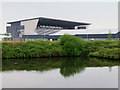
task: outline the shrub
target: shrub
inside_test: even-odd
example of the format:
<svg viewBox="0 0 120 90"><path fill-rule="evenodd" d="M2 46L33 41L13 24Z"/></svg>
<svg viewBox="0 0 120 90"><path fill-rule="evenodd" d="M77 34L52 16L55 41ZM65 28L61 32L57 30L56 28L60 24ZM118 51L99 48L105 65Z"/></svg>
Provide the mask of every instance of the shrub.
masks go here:
<svg viewBox="0 0 120 90"><path fill-rule="evenodd" d="M66 34L60 37L60 43L62 46L64 51L70 56L80 56L84 50L83 51L85 43L84 40L78 37L72 35L68 35Z"/></svg>

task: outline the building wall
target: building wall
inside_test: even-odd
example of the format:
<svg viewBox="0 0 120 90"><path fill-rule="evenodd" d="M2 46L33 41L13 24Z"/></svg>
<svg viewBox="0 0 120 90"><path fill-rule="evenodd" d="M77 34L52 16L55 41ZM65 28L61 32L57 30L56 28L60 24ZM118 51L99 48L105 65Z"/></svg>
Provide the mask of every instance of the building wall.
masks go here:
<svg viewBox="0 0 120 90"><path fill-rule="evenodd" d="M14 37L12 38L19 38L20 31L19 33L18 31L25 28L23 27L25 26L7 26L7 33L12 33L10 34Z"/></svg>
<svg viewBox="0 0 120 90"><path fill-rule="evenodd" d="M97 40L108 40L108 36L107 38L108 34L87 34L89 35L83 34L78 34L80 35L76 35L74 36L80 37L86 40L94 40L92 39ZM43 38L50 39L57 39L58 40L59 39L61 35L23 35L23 38L29 37L29 39L38 39L40 38L45 39ZM115 38L119 38L117 36L119 35L116 34L112 34L112 37L110 37L114 40Z"/></svg>
<svg viewBox="0 0 120 90"><path fill-rule="evenodd" d="M97 38L101 39L104 38L108 38L108 34L76 34L78 35L74 35L82 38L90 38L99 39ZM118 38L117 35L118 34L112 34L111 38Z"/></svg>
<svg viewBox="0 0 120 90"><path fill-rule="evenodd" d="M20 39L21 37L22 39L22 35L26 34L26 35L30 33L35 31L38 21L38 19L34 19L36 20L25 21L21 22L16 22L11 24L11 26L7 26L6 29L7 33L11 33L12 37L13 35L13 40L15 41L19 41ZM23 28L23 32L18 31L21 30L22 30Z"/></svg>
<svg viewBox="0 0 120 90"><path fill-rule="evenodd" d="M24 25L24 35L28 35L30 33L35 31L37 24L39 19L34 19L36 20L23 21L22 20L21 25Z"/></svg>

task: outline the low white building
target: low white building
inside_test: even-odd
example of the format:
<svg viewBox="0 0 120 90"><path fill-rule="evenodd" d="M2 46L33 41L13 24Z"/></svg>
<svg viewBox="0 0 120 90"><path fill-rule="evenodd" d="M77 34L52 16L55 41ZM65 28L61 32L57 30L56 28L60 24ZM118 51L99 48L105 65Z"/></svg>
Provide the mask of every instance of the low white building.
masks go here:
<svg viewBox="0 0 120 90"><path fill-rule="evenodd" d="M11 40L11 36L1 35L0 36L0 41L7 41Z"/></svg>

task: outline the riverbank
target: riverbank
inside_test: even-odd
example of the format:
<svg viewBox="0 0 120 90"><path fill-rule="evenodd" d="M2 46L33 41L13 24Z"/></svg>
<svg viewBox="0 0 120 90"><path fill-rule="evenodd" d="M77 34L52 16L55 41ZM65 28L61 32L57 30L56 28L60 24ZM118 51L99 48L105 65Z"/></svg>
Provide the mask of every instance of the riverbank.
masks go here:
<svg viewBox="0 0 120 90"><path fill-rule="evenodd" d="M88 41L88 47L87 45L89 52L88 56L96 57L100 58L111 59L119 60L120 58L120 51L119 53L120 49L120 45L119 44L120 42L118 40L108 41L110 40L106 41Z"/></svg>
<svg viewBox="0 0 120 90"><path fill-rule="evenodd" d="M70 35L63 35L60 39L60 41L48 41L38 40L34 41L16 42L10 41L12 42L2 42L2 58L8 58L6 59L15 58L31 58L48 57L61 57L70 56L74 57L79 56L91 56L103 58L112 59L120 59L119 54L120 56L119 50L120 46L117 40L111 41L85 41L78 37L77 37Z"/></svg>

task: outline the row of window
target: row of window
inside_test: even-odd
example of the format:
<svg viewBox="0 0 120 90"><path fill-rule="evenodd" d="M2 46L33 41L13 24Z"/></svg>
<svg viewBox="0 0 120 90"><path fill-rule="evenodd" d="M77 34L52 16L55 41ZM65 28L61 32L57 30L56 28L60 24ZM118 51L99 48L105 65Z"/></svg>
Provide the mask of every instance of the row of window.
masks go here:
<svg viewBox="0 0 120 90"><path fill-rule="evenodd" d="M39 28L44 29L64 29L62 27L52 26L47 26L41 25L38 27L35 28L37 29L41 29Z"/></svg>

